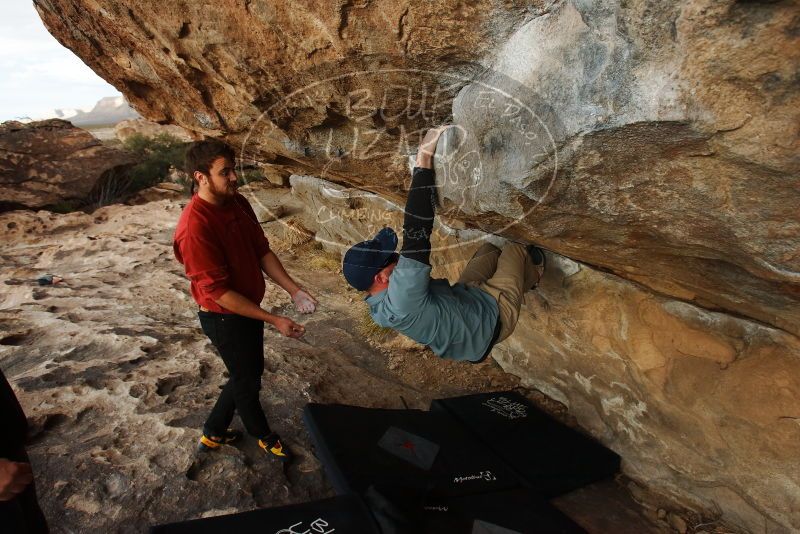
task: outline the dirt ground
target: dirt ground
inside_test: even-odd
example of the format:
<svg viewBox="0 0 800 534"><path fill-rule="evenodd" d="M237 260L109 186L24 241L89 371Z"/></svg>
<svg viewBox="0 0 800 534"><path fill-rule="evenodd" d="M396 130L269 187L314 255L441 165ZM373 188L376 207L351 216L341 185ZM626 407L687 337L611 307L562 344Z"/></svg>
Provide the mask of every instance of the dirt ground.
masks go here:
<svg viewBox="0 0 800 534"><path fill-rule="evenodd" d="M300 341L282 337L271 327L265 331L266 369L261 398L271 424L300 457L285 473L278 463L265 458L252 439L214 453L197 454L196 445L203 422L224 380L224 366L199 328L195 305L188 294L188 282L172 253L172 233L185 200L165 191L164 199L134 206L114 205L91 213L9 212L0 216L4 236L0 292L0 365L16 391L32 425L31 455L40 500L54 533L95 532L142 532L154 524L323 498L333 493L311 448L301 412L307 402L334 402L374 407L426 409L433 398L483 391L519 388L518 378L504 373L491 359L479 365L448 362L396 335L385 335L367 327L362 297L343 282L336 260L310 242L295 245L273 239L272 244L290 273L320 300L319 310L309 317L296 314L286 293L269 283L263 305L305 324L307 333ZM550 411L568 418L562 406L537 392L523 392ZM57 285L39 286L35 279L46 272L65 278ZM634 525L645 516L634 511ZM619 509L631 508L629 497Z"/></svg>

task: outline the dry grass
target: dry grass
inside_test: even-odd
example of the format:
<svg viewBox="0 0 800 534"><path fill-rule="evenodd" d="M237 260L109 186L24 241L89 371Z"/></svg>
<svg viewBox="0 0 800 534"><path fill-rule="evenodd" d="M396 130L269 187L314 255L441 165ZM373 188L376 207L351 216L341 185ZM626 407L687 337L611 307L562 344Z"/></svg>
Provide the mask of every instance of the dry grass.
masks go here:
<svg viewBox="0 0 800 534"><path fill-rule="evenodd" d="M308 242L312 240L314 236L314 233L307 229L300 220L294 218L290 218L283 222L284 233L283 240L292 245L300 245Z"/></svg>
<svg viewBox="0 0 800 534"><path fill-rule="evenodd" d="M423 351L429 351L432 356L436 356L429 348L422 344L404 335L399 335L394 338L389 340L383 344L384 347L394 352Z"/></svg>
<svg viewBox="0 0 800 534"><path fill-rule="evenodd" d="M306 244L313 239L314 233L307 229L299 219L291 217L286 219L270 222L265 225L265 230L270 241L279 241L291 248Z"/></svg>
<svg viewBox="0 0 800 534"><path fill-rule="evenodd" d="M323 250L312 248L308 254L307 266L312 270L332 272L338 272L341 268L341 257L340 255Z"/></svg>

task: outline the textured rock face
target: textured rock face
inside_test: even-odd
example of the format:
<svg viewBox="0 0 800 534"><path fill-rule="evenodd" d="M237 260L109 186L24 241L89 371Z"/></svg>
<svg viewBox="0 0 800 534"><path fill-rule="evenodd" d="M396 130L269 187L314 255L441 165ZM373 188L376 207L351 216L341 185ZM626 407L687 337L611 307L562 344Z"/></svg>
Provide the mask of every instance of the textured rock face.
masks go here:
<svg viewBox="0 0 800 534"><path fill-rule="evenodd" d="M523 377L523 382L565 403L581 425L623 456L626 473L684 503L715 511L730 522L756 532L786 532L800 527L800 464L796 444L800 437L800 339L772 327L656 295L631 282L557 254L548 255L549 269L538 290L529 293L515 333L493 351L493 356L505 370ZM402 223L402 209L374 195L347 189L307 176L292 176L292 193L309 208L305 223L325 246L338 251L387 225L398 229ZM436 225L433 256L434 276L456 278L482 238L496 238Z"/></svg>
<svg viewBox="0 0 800 534"><path fill-rule="evenodd" d="M36 209L74 200L83 201L101 178L110 170L133 162L131 154L104 146L87 131L74 127L68 122L56 119L24 124L12 121L0 124L0 209L22 207Z"/></svg>
<svg viewBox="0 0 800 534"><path fill-rule="evenodd" d="M800 273L797 171L800 35L794 2L771 3L690 1L667 5L649 1L456 3L334 2L284 6L258 1L213 6L186 4L166 6L152 0L46 1L36 2L43 20L57 38L118 87L143 115L159 122L173 122L199 133L225 136L258 161L279 163L399 199L403 196L405 153L415 131L450 117L465 128L466 140L455 154L465 181L456 176L443 196L453 215L470 225L520 239L534 240L571 257L601 266L671 296L756 319L797 334L800 330Z"/></svg>
<svg viewBox="0 0 800 534"><path fill-rule="evenodd" d="M532 303L519 331L496 356L506 368L569 403L584 424L625 455L629 471L647 483L706 506L755 531L799 530L797 412L800 400L796 381L800 324L800 200L798 147L800 27L796 2L614 1L402 3L383 1L278 5L260 0L215 5L163 4L150 0L49 0L35 2L49 31L119 89L149 119L228 139L250 160L363 188L396 202L405 197L407 159L422 129L445 120L457 123L436 157L443 217L452 225L542 244L565 258L557 261L563 281L541 291L549 305ZM336 200L353 227L370 223L359 210L369 199Z"/></svg>
<svg viewBox="0 0 800 534"><path fill-rule="evenodd" d="M796 337L779 330L652 294L620 278L555 255L551 271L535 297L531 298L514 335L493 355L506 371L525 377L523 382L565 402L583 425L624 457L626 473L680 499L688 499L705 508L718 510L732 523L756 532L785 532L800 528L800 471L796 444L800 434L800 343Z"/></svg>

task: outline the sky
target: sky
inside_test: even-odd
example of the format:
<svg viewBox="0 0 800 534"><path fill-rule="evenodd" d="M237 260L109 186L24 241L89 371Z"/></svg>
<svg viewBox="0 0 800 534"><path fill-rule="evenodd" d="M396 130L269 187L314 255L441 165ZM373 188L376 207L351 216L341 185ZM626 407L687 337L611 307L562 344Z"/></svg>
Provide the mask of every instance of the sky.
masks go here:
<svg viewBox="0 0 800 534"><path fill-rule="evenodd" d="M120 96L119 91L98 76L68 49L64 47L46 30L30 0L0 0L3 15L0 19L0 121L28 117L36 119L51 116L56 108L70 108L91 109L97 101L106 96Z"/></svg>

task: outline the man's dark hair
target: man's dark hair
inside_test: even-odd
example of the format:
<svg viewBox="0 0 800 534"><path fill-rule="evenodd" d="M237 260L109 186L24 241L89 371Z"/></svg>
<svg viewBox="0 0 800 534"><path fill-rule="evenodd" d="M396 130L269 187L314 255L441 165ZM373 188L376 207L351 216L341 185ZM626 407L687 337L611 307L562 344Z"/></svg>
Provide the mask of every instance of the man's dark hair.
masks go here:
<svg viewBox="0 0 800 534"><path fill-rule="evenodd" d="M235 162L235 152L228 144L216 139L209 139L192 143L188 148L185 154L185 162L184 169L191 181L191 193L194 193L195 185L194 172L198 171L209 176L211 164L220 157L228 158L231 162Z"/></svg>

